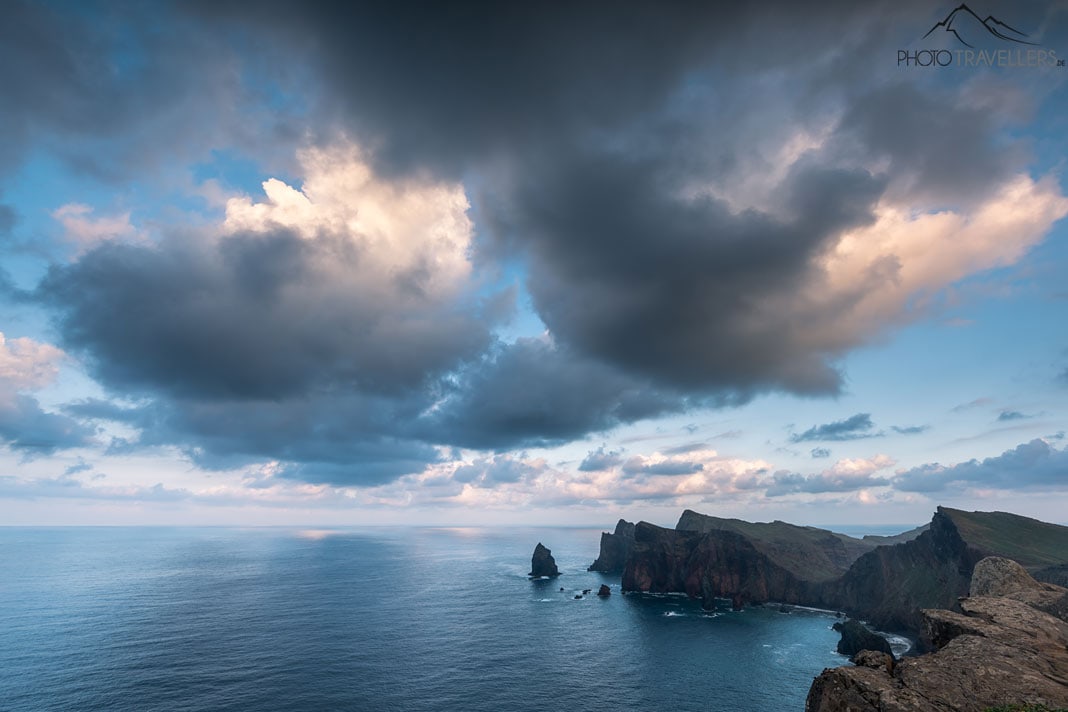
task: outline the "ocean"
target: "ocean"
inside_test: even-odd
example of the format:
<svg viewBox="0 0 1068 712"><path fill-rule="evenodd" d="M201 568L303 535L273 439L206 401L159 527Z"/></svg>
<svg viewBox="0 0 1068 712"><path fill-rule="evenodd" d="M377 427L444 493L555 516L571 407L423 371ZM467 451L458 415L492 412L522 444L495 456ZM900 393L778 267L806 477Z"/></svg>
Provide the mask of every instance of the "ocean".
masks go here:
<svg viewBox="0 0 1068 712"><path fill-rule="evenodd" d="M386 711L629 710L763 712L802 710L811 679L825 667L847 663L835 650L834 614L798 609L785 613L774 607L708 611L681 596L620 595L619 578L585 571L597 554L600 529L452 529L0 528L0 710L21 712L53 710L150 712L379 710ZM551 548L563 575L553 580L529 580L530 554L539 541ZM603 583L612 587L611 597L576 596Z"/></svg>

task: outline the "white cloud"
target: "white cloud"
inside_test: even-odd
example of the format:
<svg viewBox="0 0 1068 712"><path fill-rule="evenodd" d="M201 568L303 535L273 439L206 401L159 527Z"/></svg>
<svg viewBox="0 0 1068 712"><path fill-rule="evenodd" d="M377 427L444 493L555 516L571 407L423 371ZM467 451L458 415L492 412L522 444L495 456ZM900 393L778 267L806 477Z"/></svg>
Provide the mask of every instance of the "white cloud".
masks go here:
<svg viewBox="0 0 1068 712"><path fill-rule="evenodd" d="M113 215L94 216L94 209L89 205L78 203L67 203L55 210L51 215L63 225L66 239L75 245L79 253L86 251L102 242L113 240L141 241L143 237L130 222L130 212Z"/></svg>
<svg viewBox="0 0 1068 712"><path fill-rule="evenodd" d="M58 373L58 366L66 357L63 351L54 346L27 338L8 339L0 331L0 395L39 389L48 385L54 381Z"/></svg>
<svg viewBox="0 0 1068 712"><path fill-rule="evenodd" d="M890 323L905 321L926 306L930 298L940 290L972 274L1014 263L1046 236L1054 222L1068 215L1068 199L1061 195L1057 182L1050 177L1037 181L1020 174L1003 185L989 200L969 210L926 211L910 205L885 202L877 208L875 223L844 234L816 265L816 274L800 300L789 307L802 318L814 343L840 344L844 348L853 342L856 334L870 334ZM849 308L834 308L845 303Z"/></svg>
<svg viewBox="0 0 1068 712"><path fill-rule="evenodd" d="M226 205L225 233L262 233L280 227L293 230L306 239L314 239L323 234L348 237L359 248L361 256L358 272L349 278L373 285L414 272L419 274L420 289L430 296L450 296L463 288L471 273L469 254L474 227L467 213L470 206L462 185L458 184L415 179L388 180L374 174L356 145L343 141L327 148L307 148L297 155L305 180L299 190L274 177L262 183L266 200L258 203L247 197L231 198Z"/></svg>

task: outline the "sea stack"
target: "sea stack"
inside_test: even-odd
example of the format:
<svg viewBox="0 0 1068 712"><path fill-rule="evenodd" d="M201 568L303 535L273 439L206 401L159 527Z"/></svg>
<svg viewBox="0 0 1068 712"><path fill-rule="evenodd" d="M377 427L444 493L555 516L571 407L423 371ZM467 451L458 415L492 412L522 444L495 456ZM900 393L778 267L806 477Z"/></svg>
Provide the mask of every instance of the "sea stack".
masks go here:
<svg viewBox="0 0 1068 712"><path fill-rule="evenodd" d="M533 551L531 571L528 575L532 578L547 577L555 577L561 575L549 549L539 542Z"/></svg>
<svg viewBox="0 0 1068 712"><path fill-rule="evenodd" d="M831 626L842 635L837 647L837 652L852 657L865 650L875 651L893 655L892 650L887 640L872 631L859 621L850 619L843 623L838 621Z"/></svg>

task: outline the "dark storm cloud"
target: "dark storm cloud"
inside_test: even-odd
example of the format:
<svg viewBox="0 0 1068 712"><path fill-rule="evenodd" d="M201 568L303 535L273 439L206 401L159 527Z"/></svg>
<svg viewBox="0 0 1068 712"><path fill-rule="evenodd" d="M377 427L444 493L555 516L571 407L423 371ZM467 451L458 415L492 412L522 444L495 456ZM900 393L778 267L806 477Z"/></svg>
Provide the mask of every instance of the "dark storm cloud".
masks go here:
<svg viewBox="0 0 1068 712"><path fill-rule="evenodd" d="M874 426L869 413L859 413L846 419L812 427L800 434L796 434L791 437L791 442L820 441L842 441L860 439L880 436L882 433L871 432Z"/></svg>
<svg viewBox="0 0 1068 712"><path fill-rule="evenodd" d="M266 236L235 235L212 245L172 234L157 247L105 246L50 271L36 293L55 312L63 346L87 359L94 376L114 393L144 398L147 403L117 412L90 402L72 408L132 424L141 434L127 446L178 445L203 467L228 467L269 458L287 463L283 476L345 484L378 483L441 460L439 445L495 450L560 443L627 423L702 406L740 403L764 390L826 395L841 389L836 359L886 326L836 327L862 294L846 294L815 308L799 296L817 262L843 231L868 224L884 195L929 191L939 200L979 194L1019 164L1018 153L993 142L999 119L977 115L953 88L886 83L885 36L914 21L900 4L824 3L812 8L784 2L655 6L651 3L525 5L513 3L292 3L180 3L171 40L157 49L128 22L117 35L75 26L44 38L44 52L28 45L11 59L57 63L24 77L0 73L19 98L37 84L57 89L11 114L14 136L29 135L34 115L46 116L51 131L156 137L122 142L121 163L185 142L264 128L257 120L229 124L230 114L173 108L231 107L248 99L245 80L231 96L220 93L231 79L278 79L277 94L301 89L311 132L342 128L383 172L472 177L481 230L473 258L477 265L518 258L528 267L528 291L553 340L493 341L499 308L475 300L377 299L322 274L321 263L357 267L358 248L331 239L304 241L281 230ZM803 130L829 137L797 158L756 207L739 206L703 188L731 189L780 165L760 150ZM116 85L98 79L108 57L134 37L151 67L182 67L171 77L145 70ZM796 436L800 441L874 436L859 416ZM213 45L230 27L246 53L243 78ZM42 10L18 4L27 37L36 37L59 21ZM904 126L919 127L935 103L941 115L915 144L880 112L891 107ZM894 276L873 274L866 289ZM202 22L203 38L182 23Z"/></svg>
<svg viewBox="0 0 1068 712"><path fill-rule="evenodd" d="M467 365L450 386L443 400L420 424L425 437L464 447L483 449L500 449L522 445L537 446L565 442L592 432L606 430L621 424L681 411L700 403L675 391L654 388L648 381L636 379L610 366L540 339L520 339L513 344L501 345L485 358Z"/></svg>
<svg viewBox="0 0 1068 712"><path fill-rule="evenodd" d="M895 188L909 195L924 195L949 204L970 203L996 187L1027 159L1018 144L1005 145L991 140L997 133L1000 115L989 107L958 104L913 82L901 82L877 88L857 98L842 119L837 140L868 156L871 162L882 161L887 163L887 172L894 177Z"/></svg>
<svg viewBox="0 0 1068 712"><path fill-rule="evenodd" d="M76 9L58 4L12 0L0 6L0 93L5 99L0 119L0 178L24 159L29 149L44 144L76 171L109 180L125 177L149 167L159 168L167 158L193 146L205 151L225 134L234 139L247 137L233 110L239 105L247 107L251 92L243 91L236 73L227 69L232 54L200 28L195 29L163 4L77 2Z"/></svg>
<svg viewBox="0 0 1068 712"><path fill-rule="evenodd" d="M790 223L753 210L735 214L724 202L709 198L685 199L678 194L688 179L668 156L641 158L615 153L595 155L578 151L530 173L516 187L510 217L513 231L528 236L531 274L529 285L538 313L557 337L582 352L675 387L746 392L777 387L804 393L835 392L840 376L826 361L824 352L801 345L811 341L804 326L773 304L795 290L809 273L809 261L837 231L867 222L881 182L863 171L845 171L813 165L798 166L788 179L781 199L799 215Z"/></svg>
<svg viewBox="0 0 1068 712"><path fill-rule="evenodd" d="M996 456L980 460L974 459L951 466L943 466L937 463L929 464L907 470L896 477L893 484L897 490L917 492L933 492L970 487L1016 490L1023 488L1047 489L1063 489L1068 486L1068 449L1058 450L1042 439L1035 439Z"/></svg>
<svg viewBox="0 0 1068 712"><path fill-rule="evenodd" d="M57 311L63 346L89 356L95 377L118 392L164 392L184 397L273 399L337 388L376 392L404 392L478 354L488 345L491 320L475 305L438 303L428 298L375 298L349 282L343 267L356 271L362 257L354 242L342 238L306 240L286 231L265 235L233 235L216 244L200 244L175 235L157 247L114 244L100 247L69 266L53 266L39 287L39 298Z"/></svg>
<svg viewBox="0 0 1068 712"><path fill-rule="evenodd" d="M27 457L52 454L59 450L88 445L96 430L68 416L44 411L36 399L24 394L10 394L2 397L6 402L0 404L0 442Z"/></svg>
<svg viewBox="0 0 1068 712"><path fill-rule="evenodd" d="M325 393L319 395L267 400L161 398L143 405L123 406L94 401L68 406L67 411L87 419L118 421L139 431L134 441L113 443L120 452L160 446L179 446L194 463L205 469L228 469L275 459L284 465L277 475L286 478L343 485L368 485L388 482L404 474L422 471L427 465L443 459L436 448L405 433L423 404L398 398L347 393Z"/></svg>
<svg viewBox="0 0 1068 712"><path fill-rule="evenodd" d="M479 160L529 144L594 130L610 130L661 103L691 71L721 51L724 29L732 27L737 36L766 19L774 20L775 9L768 9L769 18L746 15L739 4L694 3L665 7L643 2L602 3L589 1L550 5L486 2L462 3L260 2L252 14L244 2L189 2L187 6L212 23L220 18L242 27L267 31L316 63L330 90L328 100L343 122L376 148L380 164L404 168L427 165L457 174L473 159ZM819 21L796 17L798 33Z"/></svg>

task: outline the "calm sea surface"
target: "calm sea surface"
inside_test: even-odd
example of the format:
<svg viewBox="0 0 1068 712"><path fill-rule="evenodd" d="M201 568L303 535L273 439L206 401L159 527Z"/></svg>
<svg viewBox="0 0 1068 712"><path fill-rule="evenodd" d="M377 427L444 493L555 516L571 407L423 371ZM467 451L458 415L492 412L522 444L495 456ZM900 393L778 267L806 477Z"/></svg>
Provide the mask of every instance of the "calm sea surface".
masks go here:
<svg viewBox="0 0 1068 712"><path fill-rule="evenodd" d="M847 661L833 652L837 639L830 614L797 610L786 615L773 608L708 612L684 598L619 595L619 578L584 571L597 553L599 529L355 529L316 531L294 529L0 528L0 710L210 711L431 710L484 711L526 710L801 711L813 675ZM563 575L555 580L528 581L531 551L539 540L552 549ZM612 597L574 599L576 592L610 584Z"/></svg>

